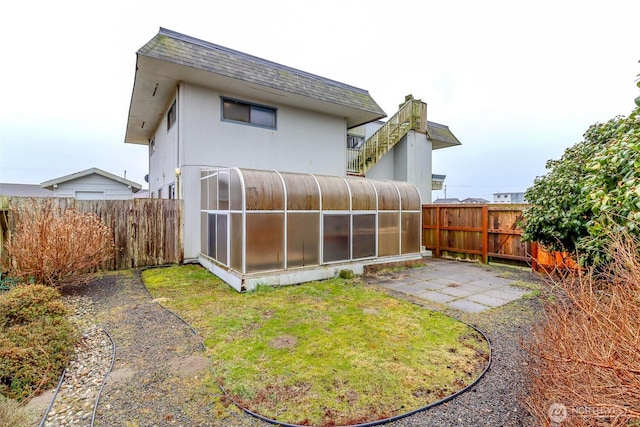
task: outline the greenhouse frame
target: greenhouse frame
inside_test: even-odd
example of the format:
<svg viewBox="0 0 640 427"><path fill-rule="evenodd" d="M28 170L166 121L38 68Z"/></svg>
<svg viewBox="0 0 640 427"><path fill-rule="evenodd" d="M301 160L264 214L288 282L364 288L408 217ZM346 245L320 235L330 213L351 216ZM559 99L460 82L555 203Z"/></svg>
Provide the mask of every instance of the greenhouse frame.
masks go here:
<svg viewBox="0 0 640 427"><path fill-rule="evenodd" d="M355 177L346 177L235 168L202 168L201 173L201 247L199 262L238 291L253 290L258 284L285 285L324 279L337 276L342 269L350 269L356 274L362 274L365 265L421 259L421 211L420 194L414 185L406 182L377 180Z"/></svg>

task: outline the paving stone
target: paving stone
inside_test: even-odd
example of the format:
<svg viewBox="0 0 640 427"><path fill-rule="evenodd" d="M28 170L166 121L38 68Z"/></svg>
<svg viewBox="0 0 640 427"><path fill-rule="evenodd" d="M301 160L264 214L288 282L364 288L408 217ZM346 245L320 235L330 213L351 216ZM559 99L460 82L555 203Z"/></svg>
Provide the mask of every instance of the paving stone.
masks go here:
<svg viewBox="0 0 640 427"><path fill-rule="evenodd" d="M476 294L472 295L467 298L470 301L475 302L492 307L497 307L505 304L513 300L505 299L480 293L481 294Z"/></svg>
<svg viewBox="0 0 640 427"><path fill-rule="evenodd" d="M446 304L450 307L458 309L466 312L477 313L488 309L491 307L466 299L459 299Z"/></svg>
<svg viewBox="0 0 640 427"><path fill-rule="evenodd" d="M446 287L439 290L440 292L460 298L464 298L476 293L478 293L476 289L468 288L463 285L459 286L453 287Z"/></svg>
<svg viewBox="0 0 640 427"><path fill-rule="evenodd" d="M438 291L429 291L417 294L416 295L420 297L434 302L443 303L447 303L454 300L458 298L458 297L453 296L442 293Z"/></svg>

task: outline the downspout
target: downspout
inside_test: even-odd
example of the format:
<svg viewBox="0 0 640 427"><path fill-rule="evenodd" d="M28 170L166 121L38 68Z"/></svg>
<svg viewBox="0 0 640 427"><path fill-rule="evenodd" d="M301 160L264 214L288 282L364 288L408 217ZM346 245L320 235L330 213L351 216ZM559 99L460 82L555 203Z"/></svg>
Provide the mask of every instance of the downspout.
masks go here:
<svg viewBox="0 0 640 427"><path fill-rule="evenodd" d="M175 176L176 180L176 199L180 200L180 193L181 195L180 186L180 178L181 174L180 161L180 153L181 131L181 127L182 113L181 108L180 85L180 81L176 86L176 110L177 120L176 127L177 125L176 162Z"/></svg>

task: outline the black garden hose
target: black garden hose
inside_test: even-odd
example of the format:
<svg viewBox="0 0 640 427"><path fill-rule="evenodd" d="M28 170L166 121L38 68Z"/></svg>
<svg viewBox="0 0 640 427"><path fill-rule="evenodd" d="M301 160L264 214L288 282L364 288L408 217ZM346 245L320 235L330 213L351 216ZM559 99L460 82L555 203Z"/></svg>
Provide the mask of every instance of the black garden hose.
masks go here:
<svg viewBox="0 0 640 427"><path fill-rule="evenodd" d="M41 420L39 424L39 427L43 427L46 421L46 419L50 411L53 406L58 393L62 385L66 372L66 367L65 367L62 372L58 383L54 391L54 394Z"/></svg>
<svg viewBox="0 0 640 427"><path fill-rule="evenodd" d="M108 370L105 374L100 388L96 396L92 413L90 424L91 427L95 426L94 425L95 418L99 401L100 398L108 377L112 371L116 358L116 347L115 342L109 332L103 329L103 331L109 338L112 344L112 360Z"/></svg>

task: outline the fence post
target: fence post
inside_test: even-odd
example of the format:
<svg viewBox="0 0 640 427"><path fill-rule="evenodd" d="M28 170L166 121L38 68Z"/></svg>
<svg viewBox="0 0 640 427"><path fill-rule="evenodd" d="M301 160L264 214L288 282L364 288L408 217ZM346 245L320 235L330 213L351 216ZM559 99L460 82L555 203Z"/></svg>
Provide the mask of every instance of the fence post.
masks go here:
<svg viewBox="0 0 640 427"><path fill-rule="evenodd" d="M489 232L488 234L489 223L488 206L485 204L482 208L482 257L483 263L488 264L488 238Z"/></svg>
<svg viewBox="0 0 640 427"><path fill-rule="evenodd" d="M441 208L440 206L436 206L436 238L435 257L439 259L441 255L440 252L441 243L440 238L440 230L441 212Z"/></svg>

